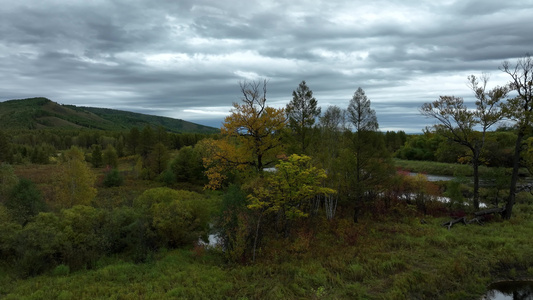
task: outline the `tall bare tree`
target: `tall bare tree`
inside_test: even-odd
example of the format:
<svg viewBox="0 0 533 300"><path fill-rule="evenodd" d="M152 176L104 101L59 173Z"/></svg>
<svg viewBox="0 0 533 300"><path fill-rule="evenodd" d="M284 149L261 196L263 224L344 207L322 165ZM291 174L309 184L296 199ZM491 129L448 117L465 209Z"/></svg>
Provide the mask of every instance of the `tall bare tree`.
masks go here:
<svg viewBox="0 0 533 300"><path fill-rule="evenodd" d="M517 130L517 137L515 145L515 151L513 157L513 169L511 179L511 183L504 217L509 220L512 215L512 210L516 197L516 188L518 180L518 170L521 164L521 154L524 148L524 138L531 126L533 111L533 60L529 53L523 57L518 59L516 63L512 66L508 61L504 61L500 67L500 70L508 74L511 78L509 85L510 89L517 92L518 96L507 101L505 109L508 117L516 122Z"/></svg>

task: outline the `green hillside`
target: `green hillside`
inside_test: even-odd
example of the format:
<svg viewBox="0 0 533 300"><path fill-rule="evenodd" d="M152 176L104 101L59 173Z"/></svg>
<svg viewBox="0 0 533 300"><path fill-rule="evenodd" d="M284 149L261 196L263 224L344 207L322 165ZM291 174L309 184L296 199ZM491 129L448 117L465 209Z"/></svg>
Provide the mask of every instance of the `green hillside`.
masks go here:
<svg viewBox="0 0 533 300"><path fill-rule="evenodd" d="M128 130L134 127L142 127L148 124L156 127L160 126L164 127L167 131L181 133L213 133L218 131L218 129L189 122L182 120L117 110L111 109L88 107L79 107L72 105L61 105L46 98L35 98L11 100L0 102L0 128L7 129L41 129L52 128L69 129L82 128L108 130Z"/></svg>

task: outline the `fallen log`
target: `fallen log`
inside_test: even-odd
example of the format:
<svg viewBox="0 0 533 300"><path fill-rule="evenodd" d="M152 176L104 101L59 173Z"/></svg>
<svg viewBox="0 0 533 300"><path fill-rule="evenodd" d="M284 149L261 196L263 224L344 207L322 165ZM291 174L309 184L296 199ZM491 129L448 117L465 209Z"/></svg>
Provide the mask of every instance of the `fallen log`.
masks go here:
<svg viewBox="0 0 533 300"><path fill-rule="evenodd" d="M454 219L449 221L442 224L442 226L447 226L448 228L449 231L453 225L457 223L461 222L465 225L467 224L466 221L465 217L461 217L461 218Z"/></svg>
<svg viewBox="0 0 533 300"><path fill-rule="evenodd" d="M474 213L475 216L478 217L490 214L498 213L502 214L505 210L505 207L501 207L503 208L494 208L482 210L475 212Z"/></svg>
<svg viewBox="0 0 533 300"><path fill-rule="evenodd" d="M476 222L480 225L484 225L484 223L482 222L484 219L484 217L482 216L478 216L480 217L476 217L467 221L468 224L472 224L472 223Z"/></svg>

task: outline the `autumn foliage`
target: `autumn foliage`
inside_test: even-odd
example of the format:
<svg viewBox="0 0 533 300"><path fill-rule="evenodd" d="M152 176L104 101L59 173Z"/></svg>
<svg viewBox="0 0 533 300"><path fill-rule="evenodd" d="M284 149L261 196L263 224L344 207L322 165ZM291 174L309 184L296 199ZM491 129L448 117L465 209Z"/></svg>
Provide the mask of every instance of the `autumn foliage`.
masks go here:
<svg viewBox="0 0 533 300"><path fill-rule="evenodd" d="M207 188L216 189L221 187L223 180L227 177L226 173L230 170L260 172L266 167L272 166L276 162L276 157L282 150L282 145L280 132L286 126L286 120L284 109L277 109L266 105L266 87L267 81L261 82L244 82L240 84L242 95L242 103L233 103L233 108L230 115L226 117L221 132L222 136L220 140L205 141L204 165L207 170L206 174L209 180Z"/></svg>

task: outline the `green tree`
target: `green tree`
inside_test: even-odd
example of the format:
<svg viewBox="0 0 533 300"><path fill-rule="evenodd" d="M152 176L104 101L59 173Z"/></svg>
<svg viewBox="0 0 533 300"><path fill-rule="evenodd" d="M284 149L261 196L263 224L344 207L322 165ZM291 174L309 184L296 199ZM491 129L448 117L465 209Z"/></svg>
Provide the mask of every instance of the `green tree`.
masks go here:
<svg viewBox="0 0 533 300"><path fill-rule="evenodd" d="M8 135L1 130L0 131L0 163L12 163L11 145L10 140Z"/></svg>
<svg viewBox="0 0 533 300"><path fill-rule="evenodd" d="M45 143L41 143L41 144L36 146L32 149L30 158L32 163L39 164L48 164L50 160L50 156L55 152L55 148L54 147L50 145Z"/></svg>
<svg viewBox="0 0 533 300"><path fill-rule="evenodd" d="M197 182L202 180L205 178L204 173L205 170L202 163L202 158L201 153L194 148L190 146L185 146L179 150L177 155L170 164L170 168L172 171L177 181L182 182Z"/></svg>
<svg viewBox="0 0 533 300"><path fill-rule="evenodd" d="M120 157L124 157L124 145L125 147L124 136L122 135L120 135L117 140L116 145L117 155Z"/></svg>
<svg viewBox="0 0 533 300"><path fill-rule="evenodd" d="M469 150L469 157L473 168L474 186L473 204L475 209L479 209L479 167L482 163L482 153L485 143L487 130L493 125L502 119L503 115L500 105L500 101L507 95L508 91L507 87L496 87L488 92L486 88L488 80L488 76L482 76L481 83L474 75L468 77L470 87L474 92L477 99L475 110L471 110L466 107L462 98L451 96L442 96L437 100L431 103L425 103L420 109L421 114L429 118L436 119L439 123L433 126L436 132L437 132L449 140L465 147ZM481 129L480 133L474 129L479 125Z"/></svg>
<svg viewBox="0 0 533 300"><path fill-rule="evenodd" d="M107 211L89 206L77 205L68 209L63 209L59 215L61 222L61 230L55 234L66 242L59 243L61 263L69 266L71 270L76 270L86 268L93 268L100 257L104 255L109 246L109 242L104 234L104 225L108 222Z"/></svg>
<svg viewBox="0 0 533 300"><path fill-rule="evenodd" d="M167 147L162 143L157 143L149 154L148 159L148 164L152 172L157 175L161 173L167 168L170 157Z"/></svg>
<svg viewBox="0 0 533 300"><path fill-rule="evenodd" d="M107 166L111 167L112 168L117 168L118 166L118 156L117 152L114 147L110 144L109 143L103 153L103 163Z"/></svg>
<svg viewBox="0 0 533 300"><path fill-rule="evenodd" d="M102 148L99 144L95 144L91 147L93 148L91 156L91 162L93 166L93 167L98 168L102 166L103 159L102 156Z"/></svg>
<svg viewBox="0 0 533 300"><path fill-rule="evenodd" d="M17 176L15 175L14 170L12 166L6 163L0 163L0 203L4 203L9 197L11 190L18 184L19 180Z"/></svg>
<svg viewBox="0 0 533 300"><path fill-rule="evenodd" d="M329 195L335 193L335 190L323 186L327 176L325 170L311 166L311 158L305 155L301 156L293 154L286 161L282 161L276 165L276 170L267 176L265 184L261 185L255 187L253 193L248 196L249 208L260 212L260 217L257 223L257 227L254 245L253 259L255 260L255 253L261 220L262 214L275 214L283 225L279 229L288 236L291 226L291 222L299 218L308 217L310 209L309 204L316 197L322 195Z"/></svg>
<svg viewBox="0 0 533 300"><path fill-rule="evenodd" d="M157 143L161 143L166 146L170 145L169 144L169 138L168 134L166 130L163 126L158 126L155 133L155 142Z"/></svg>
<svg viewBox="0 0 533 300"><path fill-rule="evenodd" d="M28 179L22 178L14 187L11 192L11 194L5 204L13 216L13 218L23 226L40 212L47 208L40 192L32 181Z"/></svg>
<svg viewBox="0 0 533 300"><path fill-rule="evenodd" d="M310 135L312 132L312 128L315 123L315 120L320 116L321 108L317 106L317 100L313 97L313 93L303 80L292 94L293 98L287 105L286 112L289 122L289 126L297 138L300 145L299 148L301 153L306 153L306 150L310 142Z"/></svg>
<svg viewBox="0 0 533 300"><path fill-rule="evenodd" d="M149 226L148 230L152 232L147 235L155 234L157 243L161 246L176 247L192 243L197 240L206 231L209 219L209 215L205 199L202 195L193 192L185 191L178 191L168 188L154 188L146 191L134 200L134 208L146 216Z"/></svg>
<svg viewBox="0 0 533 300"><path fill-rule="evenodd" d="M513 158L513 171L511 177L510 189L505 212L505 218L510 219L512 215L512 211L516 197L516 188L518 180L518 174L522 152L524 149L524 139L530 129L533 116L533 59L528 53L523 57L518 59L513 67L508 61L504 61L500 69L511 77L509 84L509 88L517 92L518 96L508 100L505 107L506 115L510 118L515 121L518 129Z"/></svg>
<svg viewBox="0 0 533 300"><path fill-rule="evenodd" d="M308 217L310 208L307 205L311 199L318 195L336 193L333 189L323 187L323 181L327 176L324 170L311 166L311 158L303 155L292 154L286 161L282 161L276 165L276 170L266 177L266 186L256 188L253 194L248 197L250 201L249 208L262 210L266 213L280 213L283 219L294 220L303 217Z"/></svg>
<svg viewBox="0 0 533 300"><path fill-rule="evenodd" d="M437 159L439 149L441 149L443 145L443 142L446 142L445 138L440 135L430 131L424 130L422 135L408 135L405 144L397 151L397 157L404 159L411 160L415 160L436 161ZM453 162L457 162L457 156L453 157Z"/></svg>
<svg viewBox="0 0 533 300"><path fill-rule="evenodd" d="M397 132L393 131L387 131L385 134L385 141L387 148L390 153L393 153L400 149L405 143L407 139L405 132L401 130Z"/></svg>
<svg viewBox="0 0 533 300"><path fill-rule="evenodd" d="M23 227L13 220L12 216L6 207L0 204L0 260L8 261L16 258L17 250L16 252L17 235L21 229Z"/></svg>
<svg viewBox="0 0 533 300"><path fill-rule="evenodd" d="M338 203L342 192L343 178L340 174L340 170L344 162L340 162L340 156L346 146L346 136L345 132L347 129L346 110L336 106L329 106L320 118L320 135L313 150L313 157L315 165L325 169L328 176L326 180L326 186L338 190L337 194L321 197L322 199L327 219L331 219L335 216Z"/></svg>
<svg viewBox="0 0 533 300"><path fill-rule="evenodd" d="M64 235L60 234L63 230L63 226L59 217L52 213L41 213L37 215L33 221L28 223L23 229L18 232L16 238L16 246L17 256L15 268L20 276L24 277L37 275L54 267L61 263L61 247L68 244Z"/></svg>
<svg viewBox="0 0 533 300"><path fill-rule="evenodd" d="M153 148L155 143L155 135L153 130L151 126L150 125L146 125L142 130L140 134L140 153L142 157L147 158L149 154Z"/></svg>
<svg viewBox="0 0 533 300"><path fill-rule="evenodd" d="M69 208L75 205L88 205L96 195L97 192L94 186L97 177L92 173L91 169L85 164L83 151L74 146L64 153L62 157L63 161L61 165L62 167L62 171L58 179L56 186L56 198L58 206L65 208Z"/></svg>
<svg viewBox="0 0 533 300"><path fill-rule="evenodd" d="M368 131L377 131L379 127L377 119L375 112L371 107L371 102L367 97L363 89L359 87L354 94L350 102L347 110L348 118L352 125L356 133L362 133Z"/></svg>
<svg viewBox="0 0 533 300"><path fill-rule="evenodd" d="M130 129L129 133L126 138L126 142L128 147L132 153L133 155L138 154L140 142L140 132L138 128L134 127Z"/></svg>
<svg viewBox="0 0 533 300"><path fill-rule="evenodd" d="M225 256L230 260L236 262L243 261L245 257L246 252L249 248L251 235L252 237L253 227L248 224L250 218L249 214L250 212L246 206L247 204L247 200L246 193L237 185L230 185L222 198L222 202L219 216L216 227L220 229L220 236L225 252Z"/></svg>
<svg viewBox="0 0 533 300"><path fill-rule="evenodd" d="M337 106L329 106L324 113L320 118L320 125L323 130L327 130L334 131L338 132L346 130L346 116L347 112L339 107Z"/></svg>
<svg viewBox="0 0 533 300"><path fill-rule="evenodd" d="M354 193L348 193L355 196L355 203L353 220L357 223L359 210L362 203L364 193L373 187L369 184L371 179L375 179L377 174L370 171L382 157L385 154L383 150L384 146L383 140L379 136L375 134L379 127L375 112L371 107L371 103L362 88L359 87L354 94L347 109L348 118L355 132L349 135L350 144L349 148L353 151L353 155L350 153L345 153L345 159L350 160L354 164L346 166L345 172L349 173L353 181L353 185Z"/></svg>
<svg viewBox="0 0 533 300"><path fill-rule="evenodd" d="M112 168L105 176L103 182L104 186L109 187L115 187L120 186L124 183L124 178L120 172L115 168Z"/></svg>

